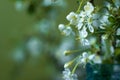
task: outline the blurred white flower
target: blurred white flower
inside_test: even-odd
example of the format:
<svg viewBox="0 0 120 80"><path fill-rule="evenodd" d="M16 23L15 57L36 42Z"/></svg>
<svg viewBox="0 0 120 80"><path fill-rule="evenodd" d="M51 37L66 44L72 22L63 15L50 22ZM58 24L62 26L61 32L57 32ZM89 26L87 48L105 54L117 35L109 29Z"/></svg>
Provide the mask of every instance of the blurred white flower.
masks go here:
<svg viewBox="0 0 120 80"><path fill-rule="evenodd" d="M80 63L84 64L88 63L88 62L93 60L95 56L95 54L90 55L89 53L85 52L84 53L83 51L82 56L80 56Z"/></svg>
<svg viewBox="0 0 120 80"><path fill-rule="evenodd" d="M120 0L113 0L116 7L119 8L120 8Z"/></svg>
<svg viewBox="0 0 120 80"><path fill-rule="evenodd" d="M82 45L85 46L90 46L90 42L86 39L82 39L81 42Z"/></svg>
<svg viewBox="0 0 120 80"><path fill-rule="evenodd" d="M115 51L113 46L111 44L110 50L112 55L113 54L114 54Z"/></svg>
<svg viewBox="0 0 120 80"><path fill-rule="evenodd" d="M40 54L41 48L41 43L39 39L35 38L31 38L27 43L26 45L28 50L31 55L36 57L37 56Z"/></svg>
<svg viewBox="0 0 120 80"><path fill-rule="evenodd" d="M120 28L118 28L117 31L116 35L120 35Z"/></svg>
<svg viewBox="0 0 120 80"><path fill-rule="evenodd" d="M98 13L94 13L92 17L94 18L92 19L99 19L100 18L100 14Z"/></svg>
<svg viewBox="0 0 120 80"><path fill-rule="evenodd" d="M59 24L58 28L61 32L62 31L65 29L65 25L63 24Z"/></svg>
<svg viewBox="0 0 120 80"><path fill-rule="evenodd" d="M120 47L120 40L118 38L116 41L116 47Z"/></svg>
<svg viewBox="0 0 120 80"><path fill-rule="evenodd" d="M13 54L13 58L16 62L20 63L24 61L25 59L25 53L23 49L24 48L18 48L14 50Z"/></svg>
<svg viewBox="0 0 120 80"><path fill-rule="evenodd" d="M52 4L52 0L43 0L43 5L46 6L50 6Z"/></svg>
<svg viewBox="0 0 120 80"><path fill-rule="evenodd" d="M91 54L86 52L84 52L83 51L82 56L81 55L79 61L80 59L80 63L85 64L92 61L95 63L99 64L102 63L102 59L100 58L101 57L95 54Z"/></svg>
<svg viewBox="0 0 120 80"><path fill-rule="evenodd" d="M24 9L25 5L23 2L24 1L18 0L15 2L15 6L16 10L21 11Z"/></svg>
<svg viewBox="0 0 120 80"><path fill-rule="evenodd" d="M72 74L70 70L71 69L65 68L65 70L63 72L63 76L64 80L78 80L77 77L77 75L76 74Z"/></svg>
<svg viewBox="0 0 120 80"><path fill-rule="evenodd" d="M100 23L101 24L99 20L93 20L92 25L97 28L100 27Z"/></svg>
<svg viewBox="0 0 120 80"><path fill-rule="evenodd" d="M89 56L87 52L83 52L82 55L82 57L80 61L81 63L86 64L88 59L88 55Z"/></svg>
<svg viewBox="0 0 120 80"><path fill-rule="evenodd" d="M87 52L83 52L82 54L83 58L84 58L88 57L88 53Z"/></svg>
<svg viewBox="0 0 120 80"><path fill-rule="evenodd" d="M91 55L87 58L90 60L94 60L94 59L96 55L94 54Z"/></svg>
<svg viewBox="0 0 120 80"><path fill-rule="evenodd" d="M93 60L93 62L97 64L101 64L102 62L102 58L100 56L96 55Z"/></svg>
<svg viewBox="0 0 120 80"><path fill-rule="evenodd" d="M112 9L112 5L108 2L106 1L104 5L109 9L107 10L111 10Z"/></svg>
<svg viewBox="0 0 120 80"><path fill-rule="evenodd" d="M94 37L92 37L89 39L89 43L92 45L94 45L96 42L96 38Z"/></svg>
<svg viewBox="0 0 120 80"><path fill-rule="evenodd" d="M111 15L107 15L105 14L103 15L102 15L100 19L99 19L101 23L100 26L101 29L107 29L105 28L111 24L111 22L109 20L109 16Z"/></svg>
<svg viewBox="0 0 120 80"><path fill-rule="evenodd" d="M58 48L55 53L57 54L55 54L56 58L57 60L58 58L59 63L63 64L66 63L66 62L71 60L73 58L70 56L65 56L64 53L64 51L68 50L74 47L74 40L71 36L71 38L66 38L68 39L65 38L63 39L61 44L59 44L61 45L56 48ZM61 54L62 52L63 54Z"/></svg>

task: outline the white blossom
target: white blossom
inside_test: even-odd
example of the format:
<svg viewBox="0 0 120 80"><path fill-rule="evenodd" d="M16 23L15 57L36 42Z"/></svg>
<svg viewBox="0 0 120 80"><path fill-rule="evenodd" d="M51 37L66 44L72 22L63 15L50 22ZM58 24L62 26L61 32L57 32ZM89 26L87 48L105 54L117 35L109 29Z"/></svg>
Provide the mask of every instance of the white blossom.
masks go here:
<svg viewBox="0 0 120 80"><path fill-rule="evenodd" d="M79 17L82 18L83 18L83 21L85 16L86 16L86 12L85 11L81 11L79 14Z"/></svg>
<svg viewBox="0 0 120 80"><path fill-rule="evenodd" d="M80 61L81 63L86 64L87 63L87 59L89 55L88 54L87 52L83 52L82 55L82 57Z"/></svg>
<svg viewBox="0 0 120 80"><path fill-rule="evenodd" d="M67 20L71 22L69 23L75 25L77 24L77 20L78 16L76 13L72 12L70 12L66 17Z"/></svg>
<svg viewBox="0 0 120 80"><path fill-rule="evenodd" d="M63 72L63 76L64 80L78 80L77 77L77 75L76 74L72 74L70 70L71 69L65 68L65 70Z"/></svg>
<svg viewBox="0 0 120 80"><path fill-rule="evenodd" d="M94 60L94 59L96 55L94 54L91 55L87 58L90 60Z"/></svg>
<svg viewBox="0 0 120 80"><path fill-rule="evenodd" d="M95 57L95 54L90 54L86 52L84 52L83 52L81 57L80 55L80 62L83 64L85 64L89 62L89 61L93 61Z"/></svg>
<svg viewBox="0 0 120 80"><path fill-rule="evenodd" d="M101 64L102 62L102 60L100 56L96 55L93 60L93 62L97 64Z"/></svg>
<svg viewBox="0 0 120 80"><path fill-rule="evenodd" d="M81 57L80 55L79 61L80 59L80 63L85 64L92 61L93 63L97 63L98 64L102 63L102 58L101 60L100 56L99 56L94 53L95 54L91 54L87 52L83 52L82 55Z"/></svg>
<svg viewBox="0 0 120 80"><path fill-rule="evenodd" d="M87 2L87 3L84 7L84 9L87 14L91 14L94 10L94 6L89 2Z"/></svg>
<svg viewBox="0 0 120 80"><path fill-rule="evenodd" d="M80 30L84 25L87 29L88 28L89 31L93 33L94 31L93 24L92 26L92 22L93 18L92 20L93 16L94 15L89 14L89 15L83 11L81 11L81 13L79 15L79 20L77 26L78 30Z"/></svg>

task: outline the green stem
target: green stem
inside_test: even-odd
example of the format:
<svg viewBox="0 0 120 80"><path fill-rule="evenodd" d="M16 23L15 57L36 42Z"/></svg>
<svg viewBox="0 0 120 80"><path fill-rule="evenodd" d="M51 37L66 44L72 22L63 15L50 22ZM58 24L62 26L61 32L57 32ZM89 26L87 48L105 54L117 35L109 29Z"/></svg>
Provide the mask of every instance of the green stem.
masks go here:
<svg viewBox="0 0 120 80"><path fill-rule="evenodd" d="M84 0L82 0L79 6L77 11L75 12L78 13L79 13Z"/></svg>
<svg viewBox="0 0 120 80"><path fill-rule="evenodd" d="M74 61L81 56L79 55L72 60L73 61Z"/></svg>
<svg viewBox="0 0 120 80"><path fill-rule="evenodd" d="M79 61L74 67L72 71L72 73L73 75L76 69L79 64Z"/></svg>

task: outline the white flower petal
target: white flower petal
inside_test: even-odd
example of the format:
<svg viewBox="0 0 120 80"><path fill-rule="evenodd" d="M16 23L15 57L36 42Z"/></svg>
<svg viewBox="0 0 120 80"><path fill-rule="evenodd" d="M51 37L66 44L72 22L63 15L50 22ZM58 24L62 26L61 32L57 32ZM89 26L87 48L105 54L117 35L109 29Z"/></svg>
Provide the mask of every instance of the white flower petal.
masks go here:
<svg viewBox="0 0 120 80"><path fill-rule="evenodd" d="M90 44L90 42L86 39L82 39L81 42L83 46L89 46Z"/></svg>
<svg viewBox="0 0 120 80"><path fill-rule="evenodd" d="M80 30L81 35L79 35L83 38L86 38L88 35L88 31L87 33L86 28L85 25L81 31Z"/></svg>
<svg viewBox="0 0 120 80"><path fill-rule="evenodd" d="M93 12L94 10L94 9L93 5L89 2L87 2L87 3L84 7L85 12L87 12L89 14Z"/></svg>
<svg viewBox="0 0 120 80"><path fill-rule="evenodd" d="M71 27L65 27L67 28L63 30L63 33L67 36L69 36L72 32L72 31Z"/></svg>
<svg viewBox="0 0 120 80"><path fill-rule="evenodd" d="M82 58L81 61L81 63L86 63L86 58Z"/></svg>
<svg viewBox="0 0 120 80"><path fill-rule="evenodd" d="M84 45L89 46L90 44L88 40L86 39L84 39Z"/></svg>
<svg viewBox="0 0 120 80"><path fill-rule="evenodd" d="M95 54L93 54L88 57L89 60L93 60L95 58Z"/></svg>
<svg viewBox="0 0 120 80"><path fill-rule="evenodd" d="M78 15L76 13L72 12L70 12L66 17L67 20L71 22L69 23L75 25L77 24Z"/></svg>
<svg viewBox="0 0 120 80"><path fill-rule="evenodd" d="M101 25L100 26L99 25L100 29L107 29Z"/></svg>
<svg viewBox="0 0 120 80"><path fill-rule="evenodd" d="M88 57L88 53L87 52L83 52L82 54L83 58L87 58Z"/></svg>
<svg viewBox="0 0 120 80"><path fill-rule="evenodd" d="M61 32L62 31L65 29L65 25L63 24L59 24L58 28Z"/></svg>
<svg viewBox="0 0 120 80"><path fill-rule="evenodd" d="M77 77L77 75L72 73L71 73L70 69L66 68L65 69L63 72L63 76L64 80L78 80Z"/></svg>
<svg viewBox="0 0 120 80"><path fill-rule="evenodd" d="M75 15L75 13L74 12L70 12L66 17L66 19L70 21Z"/></svg>
<svg viewBox="0 0 120 80"><path fill-rule="evenodd" d="M79 15L79 17L85 17L86 16L86 12L82 11L81 11Z"/></svg>
<svg viewBox="0 0 120 80"><path fill-rule="evenodd" d="M82 27L84 25L82 24L84 23L78 23L77 27L79 31Z"/></svg>
<svg viewBox="0 0 120 80"><path fill-rule="evenodd" d="M94 63L101 64L102 62L102 60L100 56L95 56L95 58L93 60Z"/></svg>
<svg viewBox="0 0 120 80"><path fill-rule="evenodd" d="M93 33L94 31L94 29L92 25L90 24L88 24L88 27L89 31Z"/></svg>

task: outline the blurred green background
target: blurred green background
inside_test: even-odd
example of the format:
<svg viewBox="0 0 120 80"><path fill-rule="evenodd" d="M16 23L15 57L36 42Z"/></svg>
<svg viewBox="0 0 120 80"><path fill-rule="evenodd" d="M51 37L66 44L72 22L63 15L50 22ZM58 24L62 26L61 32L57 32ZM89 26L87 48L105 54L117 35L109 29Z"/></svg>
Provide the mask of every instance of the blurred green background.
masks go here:
<svg viewBox="0 0 120 80"><path fill-rule="evenodd" d="M64 57L62 53L63 53L64 50L69 49L69 48L74 49L74 41L72 37L66 38L62 36L58 29L58 24L63 23L67 23L66 19L65 18L67 14L71 11L76 11L78 5L77 0L73 1L74 0L60 0L56 1L52 0L23 0L23 4L24 2L26 4L25 9L21 10L17 10L22 5L18 3L15 2L18 1L18 2L21 0L0 0L0 80L62 80L62 75L63 67L64 63L70 60L70 57ZM50 4L41 6L43 2L48 1L54 1ZM44 27L47 23L48 26ZM35 26L40 26L40 29L39 27Z"/></svg>

